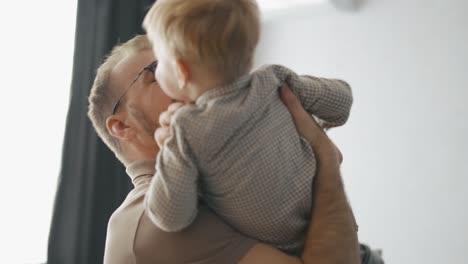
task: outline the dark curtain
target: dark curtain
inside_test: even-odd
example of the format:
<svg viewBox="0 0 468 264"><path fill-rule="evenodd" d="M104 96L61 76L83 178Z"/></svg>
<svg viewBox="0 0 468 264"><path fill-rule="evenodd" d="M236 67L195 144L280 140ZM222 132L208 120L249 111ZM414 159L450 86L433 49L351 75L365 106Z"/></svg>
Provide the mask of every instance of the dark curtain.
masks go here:
<svg viewBox="0 0 468 264"><path fill-rule="evenodd" d="M55 201L53 217L49 236L48 255L48 264L87 264L102 263L108 219L112 213L121 203L131 188L130 180L121 164L97 136L87 116L87 98L94 79L96 70L102 61L104 55L108 53L115 44L126 41L135 35L142 33L142 19L154 0L78 0L78 5L71 95L63 147L62 164Z"/></svg>

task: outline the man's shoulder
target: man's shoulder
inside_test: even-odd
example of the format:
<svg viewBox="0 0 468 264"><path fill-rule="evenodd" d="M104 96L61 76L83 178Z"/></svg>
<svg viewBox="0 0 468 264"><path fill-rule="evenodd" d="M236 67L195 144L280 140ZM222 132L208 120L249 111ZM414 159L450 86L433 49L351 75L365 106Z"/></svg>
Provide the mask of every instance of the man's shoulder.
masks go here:
<svg viewBox="0 0 468 264"><path fill-rule="evenodd" d="M133 259L133 238L138 228L138 224L144 211L143 205L143 201L145 190L133 189L127 196L123 203L114 211L109 220L107 230L106 244L104 258L104 263L128 263L127 259Z"/></svg>
<svg viewBox="0 0 468 264"><path fill-rule="evenodd" d="M109 229L120 228L121 223L124 223L130 219L135 219L135 217L139 217L144 210L143 205L143 201L146 190L139 188L133 188L130 192L120 206L114 211L109 219L108 226Z"/></svg>

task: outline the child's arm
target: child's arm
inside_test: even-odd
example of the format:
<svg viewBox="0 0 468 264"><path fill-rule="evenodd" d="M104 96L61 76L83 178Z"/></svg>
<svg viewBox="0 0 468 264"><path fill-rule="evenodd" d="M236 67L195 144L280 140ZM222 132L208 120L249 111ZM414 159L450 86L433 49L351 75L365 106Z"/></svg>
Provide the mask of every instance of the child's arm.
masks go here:
<svg viewBox="0 0 468 264"><path fill-rule="evenodd" d="M321 120L321 125L325 128L329 128L344 125L348 119L353 100L351 89L347 83L341 80L320 78L309 76L299 76L291 70L283 66L273 65L271 67L277 77L281 80L286 81L299 99L301 103L308 113L315 116Z"/></svg>
<svg viewBox="0 0 468 264"><path fill-rule="evenodd" d="M148 215L152 222L161 229L167 232L174 232L179 231L190 225L197 215L197 207L198 191L197 187L198 171L193 159L189 145L185 141L182 129L175 129L171 126L172 135L161 149L157 159L156 170L145 198L145 208Z"/></svg>

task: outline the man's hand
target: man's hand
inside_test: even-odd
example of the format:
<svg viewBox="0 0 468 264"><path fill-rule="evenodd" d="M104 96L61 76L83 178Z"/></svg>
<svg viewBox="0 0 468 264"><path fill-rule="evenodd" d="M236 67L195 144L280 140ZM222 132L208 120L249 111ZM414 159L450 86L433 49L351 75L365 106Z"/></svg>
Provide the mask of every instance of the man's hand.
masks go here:
<svg viewBox="0 0 468 264"><path fill-rule="evenodd" d="M323 155L318 155L317 159L320 161L327 162L329 164L334 162L339 165L343 159L341 152L339 150L315 121L311 123L311 116L305 111L300 102L290 90L286 84L283 84L280 90L280 96L283 102L288 108L293 118L298 133L304 137L316 152L319 151Z"/></svg>
<svg viewBox="0 0 468 264"><path fill-rule="evenodd" d="M166 140L171 136L171 132L170 127L172 122L172 118L176 111L181 108L184 104L180 102L175 102L170 105L166 111L161 113L159 117L159 121L160 127L157 128L154 134L154 137L160 149L162 149L163 146Z"/></svg>

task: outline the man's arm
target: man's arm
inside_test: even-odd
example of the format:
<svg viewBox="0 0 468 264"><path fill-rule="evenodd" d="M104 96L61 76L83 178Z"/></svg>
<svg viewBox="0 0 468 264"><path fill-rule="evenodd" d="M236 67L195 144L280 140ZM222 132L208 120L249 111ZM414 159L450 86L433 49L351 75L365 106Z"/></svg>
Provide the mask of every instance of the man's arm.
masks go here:
<svg viewBox="0 0 468 264"><path fill-rule="evenodd" d="M261 263L280 264L298 264L302 263L309 264L334 263L339 264L355 264L360 263L359 254L359 246L357 236L357 228L353 214L345 194L339 170L339 166L341 162L341 154L323 131L304 109L299 101L289 89L282 87L281 92L281 98L290 111L300 134L313 146L318 162L318 173L314 179L313 205L310 224L303 253L300 258L289 256L265 244L259 244L253 247L241 261L240 264L257 264Z"/></svg>
<svg viewBox="0 0 468 264"><path fill-rule="evenodd" d="M282 88L281 93L283 101L288 107L291 112L298 131L312 146L316 154L318 162L318 173L314 180L314 192L312 214L305 249L302 256L305 263L359 263L359 245L357 235L357 226L350 206L346 197L339 169L342 158L341 154L325 133L315 122L311 122L311 118L306 113L297 99L288 89Z"/></svg>

